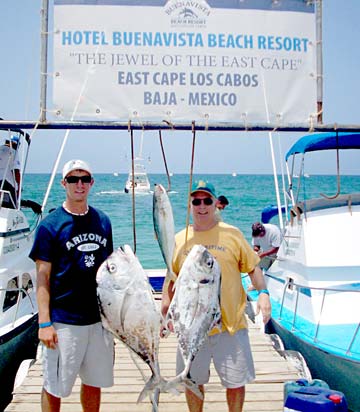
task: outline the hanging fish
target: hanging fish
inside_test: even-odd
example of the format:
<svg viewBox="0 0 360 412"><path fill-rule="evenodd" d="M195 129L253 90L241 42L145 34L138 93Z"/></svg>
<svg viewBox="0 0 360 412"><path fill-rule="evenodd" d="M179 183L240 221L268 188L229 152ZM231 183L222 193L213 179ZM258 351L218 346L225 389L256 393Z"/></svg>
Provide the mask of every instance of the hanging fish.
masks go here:
<svg viewBox="0 0 360 412"><path fill-rule="evenodd" d="M155 233L158 241L163 258L167 267L167 272L165 282L171 280L175 282L177 278L173 272L172 267L172 260L175 247L175 227L171 203L167 193L163 186L160 184L154 184L153 201L153 221Z"/></svg>

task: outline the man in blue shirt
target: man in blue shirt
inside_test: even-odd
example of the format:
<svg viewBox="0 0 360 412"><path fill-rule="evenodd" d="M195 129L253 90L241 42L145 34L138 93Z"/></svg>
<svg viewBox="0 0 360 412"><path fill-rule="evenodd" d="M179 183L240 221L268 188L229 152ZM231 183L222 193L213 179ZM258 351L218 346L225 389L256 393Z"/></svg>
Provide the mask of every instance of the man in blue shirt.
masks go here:
<svg viewBox="0 0 360 412"><path fill-rule="evenodd" d="M37 274L37 298L39 313L39 338L44 346L43 356L44 384L42 395L42 412L60 411L61 398L70 395L77 376L81 377L81 401L84 411L91 412L99 411L100 405L101 387L108 387L113 385L113 339L102 327L96 293L96 273L100 265L113 251L112 229L110 220L103 212L88 205L87 201L89 192L94 182L89 164L81 160L71 160L64 165L61 183L66 192L66 198L62 205L48 215L39 225L30 256L36 262Z"/></svg>

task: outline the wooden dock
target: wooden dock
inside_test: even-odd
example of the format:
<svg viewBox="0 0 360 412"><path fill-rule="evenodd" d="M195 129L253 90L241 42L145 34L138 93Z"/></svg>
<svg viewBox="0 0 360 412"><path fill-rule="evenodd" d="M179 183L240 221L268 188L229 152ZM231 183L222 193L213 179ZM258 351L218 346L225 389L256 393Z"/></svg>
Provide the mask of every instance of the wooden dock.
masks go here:
<svg viewBox="0 0 360 412"><path fill-rule="evenodd" d="M249 330L256 371L256 380L247 386L244 412L250 411L263 412L261 411L278 412L283 410L283 385L285 381L298 379L299 375L295 367L276 352L271 343L269 336L261 332L258 326L249 321ZM125 412L152 412L153 408L149 398L138 404L135 402L144 384L144 378L135 364L127 348L121 343L116 340L116 358L114 370L115 378L115 383L113 387L103 390L101 412L108 412L118 411ZM22 385L15 390L12 403L6 408L4 412L41 412L40 397L42 385L42 378L41 361L36 361L32 366ZM210 381L206 388L204 411L219 412L227 411L225 396L225 391L221 386L215 371L212 369ZM160 363L162 375L167 379L175 376L176 339L173 334L166 339L161 339L160 346ZM159 412L188 412L184 394L177 395L160 393ZM71 396L62 400L62 412L78 412L82 411L79 399L79 382L77 381ZM150 376L149 368L139 359L135 360L144 375Z"/></svg>

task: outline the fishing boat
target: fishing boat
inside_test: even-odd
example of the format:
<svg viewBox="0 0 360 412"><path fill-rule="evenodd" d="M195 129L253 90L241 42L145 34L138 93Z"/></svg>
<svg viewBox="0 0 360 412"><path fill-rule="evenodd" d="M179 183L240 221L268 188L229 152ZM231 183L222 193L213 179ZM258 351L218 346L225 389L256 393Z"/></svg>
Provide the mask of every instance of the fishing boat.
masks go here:
<svg viewBox="0 0 360 412"><path fill-rule="evenodd" d="M264 274L270 294L272 306L272 315L270 327L280 336L286 348L299 351L304 357L313 377L326 381L332 389L341 391L345 394L351 410L360 412L360 255L358 251L360 224L360 192L343 193L341 185L340 151L350 149L360 149L360 133L338 133L334 132L304 136L295 143L285 155L289 188L285 190L286 210L286 221L283 225L283 239L276 260ZM304 189L305 181L305 160L311 152L318 152L322 155L329 150L335 151L337 166L337 189L335 194L330 196L320 192L317 196L307 198L300 194L309 192ZM296 185L293 179L296 167L300 169L297 173ZM257 292L249 292L250 299Z"/></svg>
<svg viewBox="0 0 360 412"><path fill-rule="evenodd" d="M1 168L0 203L0 384L3 395L0 401L0 406L4 407L9 400L4 398L6 394L10 394L17 370L22 361L26 358L35 358L38 341L37 336L38 313L36 301L36 293L35 264L29 259L28 255L32 245L34 228L39 220L42 207L35 202L21 199L22 178L28 149L30 144L29 135L18 130L1 130L5 136L1 136L4 150L3 154L10 150L11 157L5 161L5 167ZM13 196L14 192L7 186L5 178L8 172L12 173L11 166L13 160L20 165L20 187L18 192L21 197ZM31 229L26 215L25 208L31 209L30 213L34 213L34 227ZM12 147L14 141L16 149ZM1 163L6 159L2 158Z"/></svg>
<svg viewBox="0 0 360 412"><path fill-rule="evenodd" d="M134 175L130 169L128 176L124 189L125 193L132 192L133 188L135 193L150 193L150 182L147 175L145 167L143 163L143 159L140 157L136 157L134 160Z"/></svg>
<svg viewBox="0 0 360 412"><path fill-rule="evenodd" d="M147 174L142 155L144 132L142 131L140 139L140 144L139 149L138 156L133 159L132 163L133 167L131 167L128 176L124 189L125 193L129 193L134 190L134 194L150 193L150 183Z"/></svg>

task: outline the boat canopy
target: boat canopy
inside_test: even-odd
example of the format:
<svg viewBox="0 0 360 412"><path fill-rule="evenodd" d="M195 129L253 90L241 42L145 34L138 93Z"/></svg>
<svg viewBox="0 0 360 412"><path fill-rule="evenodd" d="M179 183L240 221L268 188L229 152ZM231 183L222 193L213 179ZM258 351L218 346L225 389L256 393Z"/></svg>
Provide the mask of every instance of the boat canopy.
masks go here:
<svg viewBox="0 0 360 412"><path fill-rule="evenodd" d="M285 158L287 162L289 157L295 154L317 151L327 150L334 149L360 149L360 133L339 133L333 132L331 133L325 133L313 134L304 136L297 141L290 149L287 153Z"/></svg>

